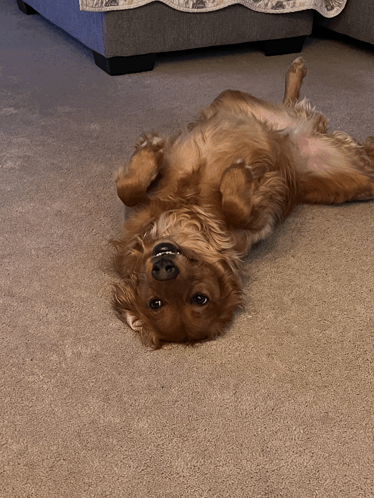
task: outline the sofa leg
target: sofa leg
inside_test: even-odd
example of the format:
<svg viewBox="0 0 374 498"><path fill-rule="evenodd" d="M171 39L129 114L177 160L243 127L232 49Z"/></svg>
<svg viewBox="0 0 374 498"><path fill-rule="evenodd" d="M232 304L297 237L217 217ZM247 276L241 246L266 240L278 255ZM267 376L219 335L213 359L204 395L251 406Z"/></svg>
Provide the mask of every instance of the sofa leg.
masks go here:
<svg viewBox="0 0 374 498"><path fill-rule="evenodd" d="M31 15L38 14L38 12L22 0L17 0L17 4L20 11L27 15Z"/></svg>
<svg viewBox="0 0 374 498"><path fill-rule="evenodd" d="M288 54L297 53L301 52L306 36L298 36L300 37L286 38L285 39L269 40L264 42L264 50L266 56L270 56Z"/></svg>
<svg viewBox="0 0 374 498"><path fill-rule="evenodd" d="M99 67L110 75L112 76L117 75L121 75L146 71L151 71L154 67L156 56L156 54L149 54L124 57L125 56L120 56L108 58L94 51L92 51L95 63Z"/></svg>

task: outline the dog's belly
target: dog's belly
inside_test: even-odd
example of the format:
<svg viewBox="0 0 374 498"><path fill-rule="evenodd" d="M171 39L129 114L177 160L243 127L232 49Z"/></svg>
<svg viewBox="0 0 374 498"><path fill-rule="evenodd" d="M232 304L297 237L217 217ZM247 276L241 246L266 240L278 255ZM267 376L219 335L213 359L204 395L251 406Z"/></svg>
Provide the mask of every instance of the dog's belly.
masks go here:
<svg viewBox="0 0 374 498"><path fill-rule="evenodd" d="M331 135L311 136L308 134L294 134L294 141L297 145L297 149L301 157L297 163L301 173L313 173L319 176L329 176L336 173L345 173L353 170L351 157L360 155L360 148L356 147L355 142L346 134L342 132L336 132ZM350 150L350 154L347 154L346 150Z"/></svg>
<svg viewBox="0 0 374 498"><path fill-rule="evenodd" d="M316 124L321 119L319 113L314 113L307 103L301 103L295 113L290 112L283 106L272 105L262 106L255 103L241 104L232 113L224 109L197 126L190 132L180 137L173 146L168 160L173 169L173 178L176 183L182 178L186 179L199 171L199 179L200 191L203 198L208 198L210 191L216 189L226 168L239 159L250 165L256 162L256 158L267 153L271 154L272 143L275 131L287 147L288 152L294 155L296 167L300 174L313 172L327 176L332 170L349 168L349 164L334 146L334 140L329 136L316 133Z"/></svg>
<svg viewBox="0 0 374 498"><path fill-rule="evenodd" d="M322 174L331 169L330 160L331 152L322 139L304 134L302 134L295 137L295 140L302 159L298 164L300 164L302 170L307 171L313 171Z"/></svg>
<svg viewBox="0 0 374 498"><path fill-rule="evenodd" d="M275 130L281 130L295 126L296 123L294 118L290 116L287 112L279 110L275 108L273 110L253 107L250 112L256 119L266 124Z"/></svg>
<svg viewBox="0 0 374 498"><path fill-rule="evenodd" d="M286 108L275 105L267 108L263 106L258 106L254 103L249 106L249 111L255 118L269 126L283 135L287 135L294 145L293 149L297 158L296 162L299 172L304 173L308 173L312 172L322 176L326 176L336 171L347 171L351 169L350 163L346 156L340 149L345 142L346 147L350 147L353 142L351 138L346 134L342 132L338 132L332 135L318 133L321 129L326 127L326 121L324 117L312 109L307 102L303 101L298 103L295 109L295 114L289 114ZM326 133L326 129L322 130Z"/></svg>

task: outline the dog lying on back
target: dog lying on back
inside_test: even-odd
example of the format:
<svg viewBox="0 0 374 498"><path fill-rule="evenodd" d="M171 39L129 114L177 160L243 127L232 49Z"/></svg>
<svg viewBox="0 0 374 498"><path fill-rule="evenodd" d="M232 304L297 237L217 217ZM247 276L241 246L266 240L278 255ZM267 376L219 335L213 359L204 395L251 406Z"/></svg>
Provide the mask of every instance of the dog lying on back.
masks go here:
<svg viewBox="0 0 374 498"><path fill-rule="evenodd" d="M212 339L222 334L232 319L235 311L242 304L241 261L252 245L268 236L277 224L288 215L298 203L315 203L332 204L374 198L374 137L370 137L361 145L343 132L327 133L327 119L304 101L299 102L300 88L307 69L300 56L292 64L287 73L283 104L271 104L239 91L228 90L219 95L186 130L171 139L154 134L142 136L127 167L119 171L116 179L118 196L126 206L135 208L125 223L123 238L116 243L115 267L123 283L115 286L113 305L119 317L139 334L145 344L157 349L167 342L190 343Z"/></svg>

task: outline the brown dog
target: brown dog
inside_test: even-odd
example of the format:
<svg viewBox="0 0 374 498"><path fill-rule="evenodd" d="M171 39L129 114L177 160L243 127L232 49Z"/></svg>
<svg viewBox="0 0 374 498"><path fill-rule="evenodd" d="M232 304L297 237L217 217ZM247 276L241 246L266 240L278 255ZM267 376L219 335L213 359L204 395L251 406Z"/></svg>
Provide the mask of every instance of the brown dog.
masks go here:
<svg viewBox="0 0 374 498"><path fill-rule="evenodd" d="M374 137L369 137L362 146L343 132L327 133L327 119L304 101L298 102L300 89L306 70L303 58L297 58L287 72L283 104L270 104L242 92L229 90L220 94L212 104L202 111L198 119L175 138L164 138L157 135L144 135L137 144L129 165L117 173L117 192L124 205L136 208L125 224L123 238L117 242L116 269L123 282L116 286L113 303L119 317L139 333L144 343L157 348L168 342L192 343L213 338L222 334L242 300L240 277L241 260L253 244L267 236L278 222L286 217L298 203L342 203L346 201L374 198Z"/></svg>

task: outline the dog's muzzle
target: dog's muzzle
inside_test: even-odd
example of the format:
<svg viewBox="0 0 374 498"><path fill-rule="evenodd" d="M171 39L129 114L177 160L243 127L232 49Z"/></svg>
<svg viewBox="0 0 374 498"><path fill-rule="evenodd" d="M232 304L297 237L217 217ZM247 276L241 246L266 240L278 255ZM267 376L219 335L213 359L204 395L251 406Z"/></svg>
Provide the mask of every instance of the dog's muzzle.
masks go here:
<svg viewBox="0 0 374 498"><path fill-rule="evenodd" d="M163 281L175 279L179 273L179 269L173 261L175 257L179 252L176 246L170 243L160 243L155 246L152 252L152 254L154 261L151 273L153 278L159 281Z"/></svg>

